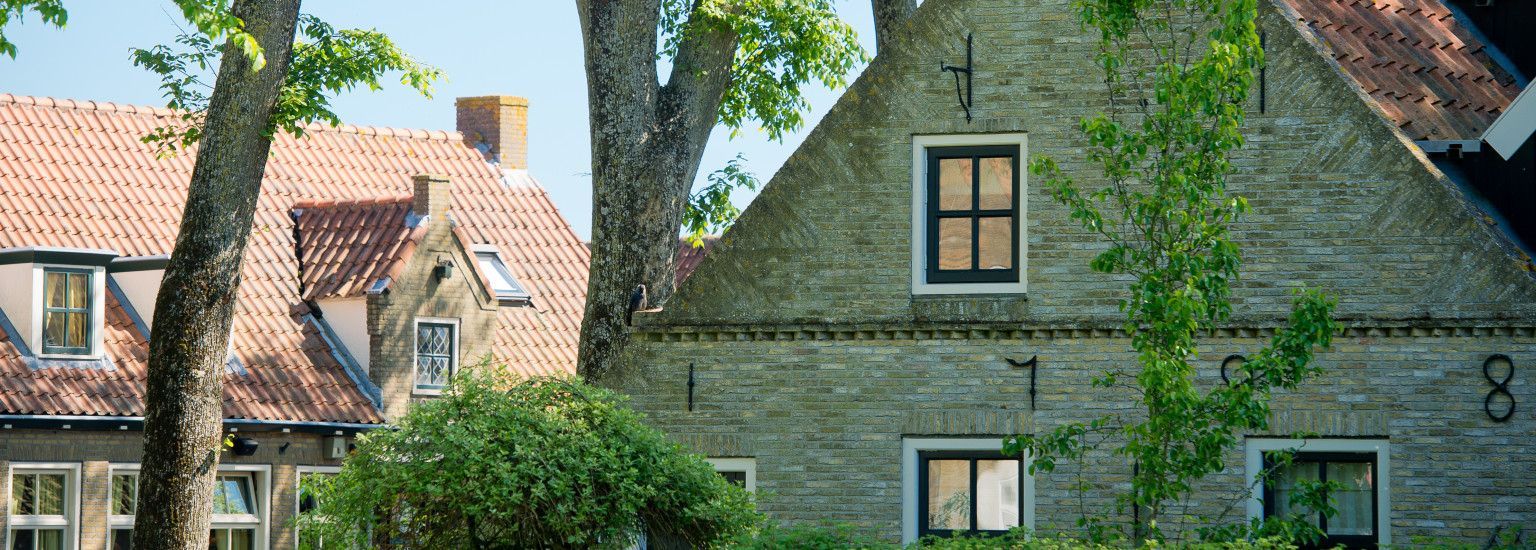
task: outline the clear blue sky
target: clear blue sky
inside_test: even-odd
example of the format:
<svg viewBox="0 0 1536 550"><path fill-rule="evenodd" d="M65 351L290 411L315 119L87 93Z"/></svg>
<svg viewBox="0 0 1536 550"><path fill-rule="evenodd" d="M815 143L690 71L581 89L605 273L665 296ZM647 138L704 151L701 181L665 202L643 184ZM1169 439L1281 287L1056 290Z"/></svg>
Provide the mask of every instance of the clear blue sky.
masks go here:
<svg viewBox="0 0 1536 550"><path fill-rule="evenodd" d="M530 168L583 238L590 237L591 182L585 82L580 32L573 0L471 1L374 0L370 1L308 0L303 9L339 27L375 28L387 33L412 55L445 71L448 80L438 85L430 101L396 85L379 92L355 91L334 99L335 110L350 124L431 129L453 129L455 97L499 94L518 95L530 98ZM0 92L163 106L155 77L130 65L128 49L170 42L184 23L169 0L66 0L70 15L66 29L47 28L32 17L6 30L19 51L15 61L0 56ZM836 99L838 92L816 87L807 95L812 107L807 126L778 144L751 130L733 140L718 128L709 143L700 171L700 180L740 152L747 156L749 168L766 182ZM838 12L856 28L866 49L873 53L873 24L867 0L839 0ZM733 198L744 207L753 196L743 193Z"/></svg>

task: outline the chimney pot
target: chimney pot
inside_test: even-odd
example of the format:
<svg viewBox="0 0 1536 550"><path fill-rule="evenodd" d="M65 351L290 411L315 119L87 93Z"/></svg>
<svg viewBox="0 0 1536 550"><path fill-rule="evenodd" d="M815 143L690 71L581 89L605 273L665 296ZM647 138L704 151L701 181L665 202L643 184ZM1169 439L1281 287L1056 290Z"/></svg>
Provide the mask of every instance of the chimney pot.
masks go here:
<svg viewBox="0 0 1536 550"><path fill-rule="evenodd" d="M415 216L426 217L433 217L445 212L451 201L450 180L445 176L433 174L422 174L413 177L414 189L412 212Z"/></svg>
<svg viewBox="0 0 1536 550"><path fill-rule="evenodd" d="M503 169L527 169L527 119L528 99L521 97L500 95L496 96L463 97L456 100L457 128L466 144L479 150L489 162L496 163Z"/></svg>

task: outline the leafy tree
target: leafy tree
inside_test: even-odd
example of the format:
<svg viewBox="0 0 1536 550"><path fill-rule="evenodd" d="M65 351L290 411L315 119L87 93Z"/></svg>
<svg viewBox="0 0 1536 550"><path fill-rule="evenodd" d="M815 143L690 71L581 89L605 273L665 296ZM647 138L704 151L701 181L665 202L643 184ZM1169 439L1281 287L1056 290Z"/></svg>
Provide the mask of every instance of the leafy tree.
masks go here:
<svg viewBox="0 0 1536 550"><path fill-rule="evenodd" d="M1131 416L1112 414L1083 423L1066 424L1046 434L1011 437L1005 450L1033 454L1035 470L1050 472L1059 459L1081 458L1087 449L1114 435L1123 441L1113 452L1139 465L1122 503L1140 507L1142 520L1136 539L1163 537L1157 526L1171 504L1187 497L1194 481L1224 468L1223 457L1239 444L1242 433L1267 428L1270 396L1275 389L1289 389L1321 371L1313 361L1315 349L1328 347L1338 326L1331 317L1336 301L1315 290L1298 290L1288 320L1276 331L1269 345L1248 358L1228 384L1204 389L1194 381L1199 338L1230 319L1230 283L1238 278L1241 257L1228 229L1247 209L1246 199L1226 193L1231 155L1243 145L1244 104L1263 56L1256 30L1257 0L1079 0L1074 6L1083 23L1099 37L1098 64L1107 87L1107 111L1083 119L1080 125L1089 143L1088 162L1101 170L1103 178L1088 190L1048 156L1034 157L1029 167L1082 227L1107 242L1107 248L1090 262L1094 271L1130 279L1128 293L1119 303L1139 370L1112 369L1094 381L1097 388L1127 387L1145 413Z"/></svg>
<svg viewBox="0 0 1536 550"><path fill-rule="evenodd" d="M693 247L703 247L703 236L710 233L722 232L732 224L740 211L730 202L731 192L736 189L756 190L762 184L755 175L741 166L745 159L744 155L739 154L724 167L707 176L708 185L690 195L683 217L683 226L686 239Z"/></svg>
<svg viewBox="0 0 1536 550"><path fill-rule="evenodd" d="M689 203L691 189L709 133L718 123L737 131L754 120L773 140L801 126L805 102L801 87L812 80L832 87L843 85L843 75L864 57L851 28L837 17L830 0L576 0L584 38L591 136L594 201L592 261L577 369L589 379L595 379L616 360L628 337L624 322L633 289L645 283L652 304L664 302L672 293L679 230L687 205L695 205L694 219L711 219L723 201ZM657 63L664 59L672 66L664 85L660 80Z"/></svg>
<svg viewBox="0 0 1536 550"><path fill-rule="evenodd" d="M567 379L535 379L507 385L512 376L484 366L459 372L442 398L417 404L398 422L398 429L363 435L339 474L314 486L317 506L298 520L306 539L324 539L326 547L453 548L628 548L643 530L651 540L668 539L697 549L753 529L760 520L747 493L715 473L712 467L651 428L614 393Z"/></svg>
<svg viewBox="0 0 1536 550"><path fill-rule="evenodd" d="M178 234L156 303L157 316L151 331L144 429L144 451L133 546L141 550L174 549L190 550L207 546L213 483L221 443L222 379L242 263L273 134L281 130L301 134L304 125L313 121L338 122L325 97L361 84L376 88L382 73L404 71L403 82L425 93L438 72L411 61L381 34L368 31L337 31L313 18L300 18L300 0L174 0L198 33L178 40L192 52L180 55L167 47L135 52L135 62L162 75L169 105L182 111L184 126L160 129L146 138L168 150L197 144L196 159ZM63 27L68 15L59 0L0 0L0 29L13 18L34 10L48 23ZM15 46L0 36L0 53L14 56ZM200 72L217 70L212 87L203 84ZM304 40L295 44L295 32L302 27Z"/></svg>

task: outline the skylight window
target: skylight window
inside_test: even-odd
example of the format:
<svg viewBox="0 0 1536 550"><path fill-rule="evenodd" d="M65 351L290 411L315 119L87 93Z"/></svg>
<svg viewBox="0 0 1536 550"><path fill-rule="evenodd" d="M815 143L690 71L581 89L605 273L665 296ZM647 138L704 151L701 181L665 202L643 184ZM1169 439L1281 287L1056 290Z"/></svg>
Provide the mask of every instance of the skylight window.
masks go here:
<svg viewBox="0 0 1536 550"><path fill-rule="evenodd" d="M531 294L515 279L497 253L493 252L476 252L476 257L480 270L484 275L497 299L503 305L528 305L531 301Z"/></svg>

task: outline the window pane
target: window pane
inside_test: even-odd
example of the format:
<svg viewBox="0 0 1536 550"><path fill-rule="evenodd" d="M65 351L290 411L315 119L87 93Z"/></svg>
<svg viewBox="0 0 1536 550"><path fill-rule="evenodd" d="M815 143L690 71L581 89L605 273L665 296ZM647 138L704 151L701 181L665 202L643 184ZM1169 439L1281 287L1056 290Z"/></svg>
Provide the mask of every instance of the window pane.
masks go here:
<svg viewBox="0 0 1536 550"><path fill-rule="evenodd" d="M44 348L58 347L67 346L69 313L55 311L46 311L44 315Z"/></svg>
<svg viewBox="0 0 1536 550"><path fill-rule="evenodd" d="M746 488L746 472L742 471L717 471L718 474L729 482L743 488Z"/></svg>
<svg viewBox="0 0 1536 550"><path fill-rule="evenodd" d="M39 529L37 532L37 543L36 548L39 550L63 550L64 546L64 531L61 529Z"/></svg>
<svg viewBox="0 0 1536 550"><path fill-rule="evenodd" d="M250 529L231 529L229 533L229 539L228 550L251 550L254 546L254 530Z"/></svg>
<svg viewBox="0 0 1536 550"><path fill-rule="evenodd" d="M112 478L112 492L111 515L131 515L135 513L137 482L137 474L115 474Z"/></svg>
<svg viewBox="0 0 1536 550"><path fill-rule="evenodd" d="M984 210L993 209L1012 209L1013 180L1012 157L992 157L980 159L979 171L980 186L979 208Z"/></svg>
<svg viewBox="0 0 1536 550"><path fill-rule="evenodd" d="M979 269L990 269L1007 270L1012 268L1013 252L1013 227L1011 218L1003 217L988 217L979 219Z"/></svg>
<svg viewBox="0 0 1536 550"><path fill-rule="evenodd" d="M13 491L12 496L11 513L15 515L32 515L36 513L35 503L36 497L36 477L31 474L17 474L13 476L12 485Z"/></svg>
<svg viewBox="0 0 1536 550"><path fill-rule="evenodd" d="M928 529L951 529L966 530L970 529L971 513L970 473L970 460L929 460L928 465Z"/></svg>
<svg viewBox="0 0 1536 550"><path fill-rule="evenodd" d="M67 274L59 272L45 272L45 307L65 307L66 283Z"/></svg>
<svg viewBox="0 0 1536 550"><path fill-rule="evenodd" d="M939 210L968 210L972 208L972 161L969 157L960 159L939 159Z"/></svg>
<svg viewBox="0 0 1536 550"><path fill-rule="evenodd" d="M65 314L69 320L69 330L65 342L65 346L75 348L82 348L86 346L89 323L89 316L84 312L71 312Z"/></svg>
<svg viewBox="0 0 1536 550"><path fill-rule="evenodd" d="M418 354L448 355L451 345L451 338L450 327L443 325L422 324L418 326L417 347Z"/></svg>
<svg viewBox="0 0 1536 550"><path fill-rule="evenodd" d="M1374 524L1372 494L1373 481L1370 463L1327 463L1327 480L1341 484L1343 488L1331 494L1335 500L1338 513L1328 521L1328 535L1372 535Z"/></svg>
<svg viewBox="0 0 1536 550"><path fill-rule="evenodd" d="M417 374L416 385L421 386L446 386L450 373L450 366L448 358L429 356L419 356L417 362Z"/></svg>
<svg viewBox="0 0 1536 550"><path fill-rule="evenodd" d="M1283 518L1298 514L1302 516L1302 520L1314 526L1318 526L1318 514L1305 507L1295 507L1291 505L1290 500L1295 493L1296 486L1303 481L1314 482L1319 479L1319 467L1318 463L1297 462L1277 470L1274 479L1274 499L1276 515Z"/></svg>
<svg viewBox="0 0 1536 550"><path fill-rule="evenodd" d="M68 307L75 308L84 308L88 307L89 288L89 275L82 273L69 273L68 278L69 288L67 293L68 303Z"/></svg>
<svg viewBox="0 0 1536 550"><path fill-rule="evenodd" d="M12 541L10 546L14 550L60 550L64 549L63 540L63 529L18 529L11 532Z"/></svg>
<svg viewBox="0 0 1536 550"><path fill-rule="evenodd" d="M38 515L64 515L64 484L65 476L61 474L41 474L37 476L38 482L37 496L38 495L37 511Z"/></svg>
<svg viewBox="0 0 1536 550"><path fill-rule="evenodd" d="M1019 481L1020 465L1018 460L977 460L977 489L976 502L977 528L981 530L1006 530L1019 525Z"/></svg>
<svg viewBox="0 0 1536 550"><path fill-rule="evenodd" d="M110 550L131 550L132 528L121 528L119 529L113 529L111 537Z"/></svg>
<svg viewBox="0 0 1536 550"><path fill-rule="evenodd" d="M965 270L972 269L972 253L971 218L945 218L939 220L939 270Z"/></svg>
<svg viewBox="0 0 1536 550"><path fill-rule="evenodd" d="M218 476L215 488L213 514L253 514L249 496L249 478L244 476Z"/></svg>

